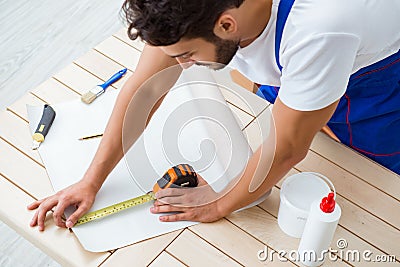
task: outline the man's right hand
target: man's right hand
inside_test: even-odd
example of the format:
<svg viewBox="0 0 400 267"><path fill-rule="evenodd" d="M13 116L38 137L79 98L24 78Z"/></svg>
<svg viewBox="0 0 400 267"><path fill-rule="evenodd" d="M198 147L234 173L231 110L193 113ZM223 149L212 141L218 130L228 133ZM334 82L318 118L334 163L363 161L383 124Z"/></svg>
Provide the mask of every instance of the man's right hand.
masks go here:
<svg viewBox="0 0 400 267"><path fill-rule="evenodd" d="M93 186L86 181L82 180L60 191L53 195L40 200L38 200L30 204L27 208L30 210L38 209L37 210L30 223L31 227L38 225L40 231L44 231L44 223L46 218L46 214L54 208L53 217L56 225L60 227L66 227L71 228L81 216L85 214L90 209L94 202L97 191ZM74 206L77 208L75 212L68 217L65 222L62 218L65 209L70 206Z"/></svg>

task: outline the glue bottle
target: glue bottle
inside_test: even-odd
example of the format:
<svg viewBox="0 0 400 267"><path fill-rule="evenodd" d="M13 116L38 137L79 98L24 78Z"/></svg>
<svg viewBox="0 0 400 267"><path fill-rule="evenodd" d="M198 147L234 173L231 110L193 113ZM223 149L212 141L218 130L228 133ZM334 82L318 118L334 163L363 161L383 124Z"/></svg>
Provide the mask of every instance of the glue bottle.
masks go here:
<svg viewBox="0 0 400 267"><path fill-rule="evenodd" d="M329 248L341 215L341 210L339 206L335 201L335 194L331 192L328 196L323 198L322 201L318 200L314 201L311 205L310 210L300 242L298 250L300 259L303 264L307 266L318 266L324 263L325 258L329 257Z"/></svg>

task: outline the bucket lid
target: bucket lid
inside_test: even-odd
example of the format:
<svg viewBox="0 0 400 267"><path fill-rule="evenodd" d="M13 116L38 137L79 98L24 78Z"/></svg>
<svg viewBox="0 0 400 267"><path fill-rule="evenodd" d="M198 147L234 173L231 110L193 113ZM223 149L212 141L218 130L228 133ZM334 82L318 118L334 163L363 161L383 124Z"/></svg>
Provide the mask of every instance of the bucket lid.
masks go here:
<svg viewBox="0 0 400 267"><path fill-rule="evenodd" d="M302 210L308 212L311 204L313 201L322 199L326 195L331 192L329 185L320 177L314 173L309 173L305 172L303 173L299 173L286 178L282 185L280 192L280 197L288 202L293 206Z"/></svg>

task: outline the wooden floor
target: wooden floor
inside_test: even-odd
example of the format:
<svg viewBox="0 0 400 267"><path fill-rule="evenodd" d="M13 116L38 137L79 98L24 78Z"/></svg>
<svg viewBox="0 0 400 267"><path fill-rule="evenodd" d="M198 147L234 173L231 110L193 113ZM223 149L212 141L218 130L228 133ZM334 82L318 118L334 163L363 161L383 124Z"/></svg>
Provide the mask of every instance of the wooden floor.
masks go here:
<svg viewBox="0 0 400 267"><path fill-rule="evenodd" d="M112 1L95 1L85 0L75 1L61 0L57 1L47 0L38 0L34 2L27 0L1 0L0 5L0 103L0 110L2 110L19 98L26 92L34 88L53 75L77 58L121 28L122 24L119 15L119 10L124 0Z"/></svg>
<svg viewBox="0 0 400 267"><path fill-rule="evenodd" d="M72 61L80 56L121 28L122 24L118 14L122 1L93 1L85 0L75 1L61 0L57 1L47 0L38 0L34 2L26 0L15 1L11 0L2 0L0 4L0 102L0 110L2 111L28 91L34 88L62 69ZM0 221L0 267L29 266L58 266L58 264L45 254ZM0 121L0 129L4 127Z"/></svg>
<svg viewBox="0 0 400 267"><path fill-rule="evenodd" d="M3 158L0 162L0 194L2 198L14 200L7 204L0 204L0 218L22 235L63 265L71 266L258 266L266 264L284 266L299 266L298 262L293 261L287 255L282 262L275 258L273 262L260 262L257 257L257 252L265 247L275 251L284 250L288 252L297 248L299 240L286 236L279 228L276 220L278 211L280 183L273 188L271 196L258 206L232 214L213 224L200 224L141 242L113 251L101 253L90 253L82 249L74 234L64 229L57 228L51 220L47 221L47 230L42 233L29 227L28 223L33 213L26 210L26 205L34 199L43 197L53 192L43 165L37 152L30 149L31 139L28 128L25 104L42 104L46 102L52 104L77 98L89 88L107 78L122 67L127 67L130 73L134 71L143 45L127 39L123 29L101 43L93 49L11 105L6 112L0 113L0 121L8 126L0 132L0 150ZM371 251L373 255L394 255L397 260L390 263L383 263L348 260L338 253L339 261L328 260L325 266L400 266L400 177L349 149L339 144L322 134L318 133L306 158L288 173L293 174L302 171L313 171L321 173L330 178L335 185L338 193L337 201L342 208L342 216L331 247L336 250L336 240L347 239L347 250ZM257 133L257 120L262 122L268 105L266 101L262 107L257 102L253 110L248 109L237 96L226 93L225 97L232 110L244 125L244 131L254 149L260 142ZM113 88L120 89L124 81L119 81Z"/></svg>
<svg viewBox="0 0 400 267"><path fill-rule="evenodd" d="M30 243L21 237L13 230L6 225L2 223L0 225L0 267L12 267L41 266L55 267L60 265L51 258Z"/></svg>

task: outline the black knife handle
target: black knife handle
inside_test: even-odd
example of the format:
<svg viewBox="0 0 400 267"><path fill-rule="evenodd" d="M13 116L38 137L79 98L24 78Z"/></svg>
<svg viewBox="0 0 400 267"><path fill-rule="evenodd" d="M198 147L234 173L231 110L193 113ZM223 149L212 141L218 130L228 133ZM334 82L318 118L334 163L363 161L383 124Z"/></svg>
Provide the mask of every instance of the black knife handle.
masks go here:
<svg viewBox="0 0 400 267"><path fill-rule="evenodd" d="M46 104L45 103L42 116L37 128L35 132L35 134L39 134L43 136L43 140L47 134L55 118L56 114L54 110L50 105Z"/></svg>

